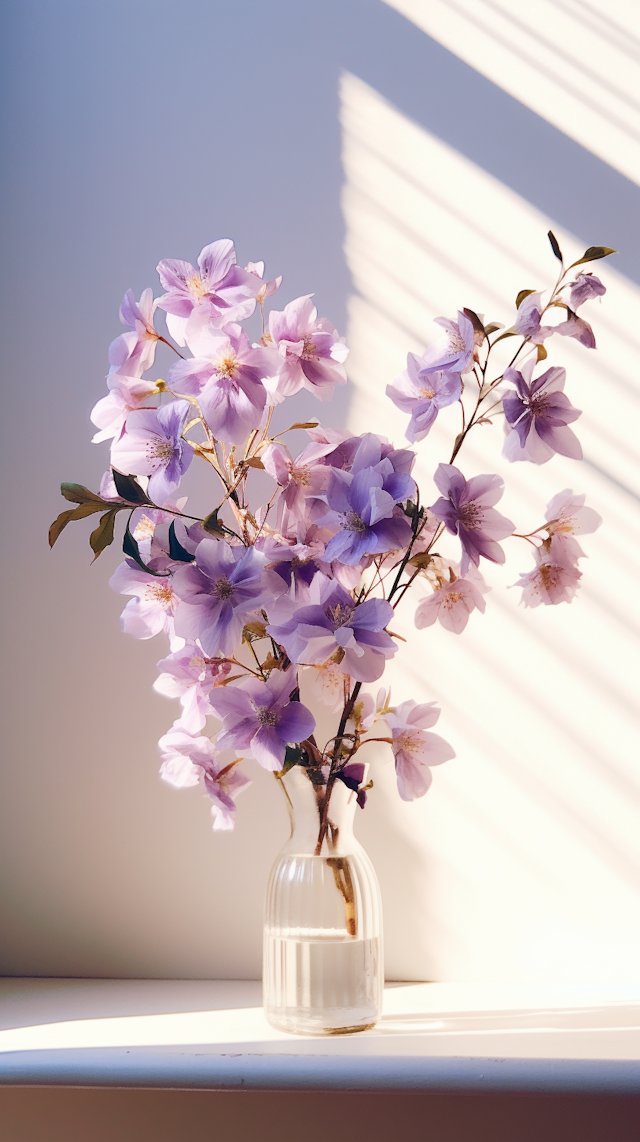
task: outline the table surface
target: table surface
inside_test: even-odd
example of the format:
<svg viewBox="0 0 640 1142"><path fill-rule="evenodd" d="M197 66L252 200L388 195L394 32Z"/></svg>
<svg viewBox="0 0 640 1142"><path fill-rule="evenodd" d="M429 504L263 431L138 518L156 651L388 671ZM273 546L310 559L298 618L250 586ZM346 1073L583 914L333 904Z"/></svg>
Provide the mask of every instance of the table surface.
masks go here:
<svg viewBox="0 0 640 1142"><path fill-rule="evenodd" d="M0 1081L6 1083L196 1087L222 1089L283 1089L596 1090L640 1093L640 985L536 985L460 983L399 983L386 985L383 1017L373 1030L340 1036L296 1036L277 1031L266 1022L261 1007L261 984L256 981L188 981L36 979L0 979Z"/></svg>

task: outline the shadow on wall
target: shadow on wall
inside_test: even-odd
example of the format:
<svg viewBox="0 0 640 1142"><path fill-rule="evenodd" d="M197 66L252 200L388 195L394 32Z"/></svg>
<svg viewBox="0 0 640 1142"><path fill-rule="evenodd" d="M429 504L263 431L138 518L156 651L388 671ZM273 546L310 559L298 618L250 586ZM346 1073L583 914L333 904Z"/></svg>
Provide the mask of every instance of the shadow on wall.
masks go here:
<svg viewBox="0 0 640 1142"><path fill-rule="evenodd" d="M609 290L603 304L590 310L600 350L596 354L564 339L550 350L553 362L567 366L570 398L584 411L578 426L587 462L581 466L559 456L543 467L505 464L497 427L479 428L457 460L466 475L498 470L507 484L503 510L525 533L539 525L546 502L565 486L584 492L606 523L583 543L591 558L583 566L584 580L575 606L518 610L519 591L504 590L531 562L530 552L507 542L507 569L490 566L486 575L493 588L485 617L475 613L460 638L438 628L415 632L411 602L393 624L408 641L390 670L395 699L439 700L444 710L439 729L456 748L459 757L436 772L429 796L412 806L376 805L377 827L411 840L413 868L408 874L390 844L377 862L393 891L390 923L410 914L416 957L424 957L415 979L594 979L614 973L636 979L639 965L640 781L637 764L638 719L632 669L638 653L638 614L633 612L640 518L635 492L640 471L631 425L637 420L638 399L631 334L640 290L610 265L600 270ZM468 305L491 320L512 321L517 291L552 283L556 267L545 235L550 226L574 259L597 237L569 233L499 181L406 116L360 79L348 74L342 80L345 249L356 292L351 299L348 337L353 394L349 422L355 432L368 428L400 441L405 420L384 396L386 384L404 368L407 350L422 352L435 335L434 319ZM457 409L447 409L418 449L417 478L427 505L438 497L430 478L438 462L448 458L457 428ZM403 978L404 950L390 946L390 977ZM455 556L452 541L442 550Z"/></svg>

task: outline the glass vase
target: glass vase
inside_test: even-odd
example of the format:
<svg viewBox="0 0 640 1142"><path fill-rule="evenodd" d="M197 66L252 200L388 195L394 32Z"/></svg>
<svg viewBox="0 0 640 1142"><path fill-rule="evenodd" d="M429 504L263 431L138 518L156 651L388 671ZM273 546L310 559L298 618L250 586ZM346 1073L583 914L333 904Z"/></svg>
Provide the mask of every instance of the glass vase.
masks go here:
<svg viewBox="0 0 640 1142"><path fill-rule="evenodd" d="M332 784L327 802L327 786L314 784L311 772L297 764L280 779L291 819L291 836L275 860L268 884L265 909L263 974L264 1006L267 1019L274 1027L288 1032L308 1034L341 1034L372 1028L381 1013L383 982L383 957L380 892L373 865L352 832L357 795L339 779Z"/></svg>

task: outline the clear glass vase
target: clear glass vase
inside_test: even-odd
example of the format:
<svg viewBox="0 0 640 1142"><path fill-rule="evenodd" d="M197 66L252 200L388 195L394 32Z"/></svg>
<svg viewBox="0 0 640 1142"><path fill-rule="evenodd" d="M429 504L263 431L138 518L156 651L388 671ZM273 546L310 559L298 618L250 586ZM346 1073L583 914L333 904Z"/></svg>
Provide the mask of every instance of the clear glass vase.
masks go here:
<svg viewBox="0 0 640 1142"><path fill-rule="evenodd" d="M309 772L297 764L280 779L291 817L291 837L274 862L268 885L265 909L263 979L265 1015L272 1025L287 1032L313 1034L339 1034L364 1030L373 1026L381 1014L383 983L383 957L380 891L373 865L352 832L357 795L340 780L335 780L325 809L326 787L314 785Z"/></svg>

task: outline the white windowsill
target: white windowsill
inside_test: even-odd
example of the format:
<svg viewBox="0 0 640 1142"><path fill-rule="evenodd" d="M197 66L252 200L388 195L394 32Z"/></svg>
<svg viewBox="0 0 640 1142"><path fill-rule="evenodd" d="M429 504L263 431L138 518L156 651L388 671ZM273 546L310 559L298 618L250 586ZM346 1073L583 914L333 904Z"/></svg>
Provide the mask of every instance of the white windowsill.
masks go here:
<svg viewBox="0 0 640 1142"><path fill-rule="evenodd" d="M632 985L547 985L424 983L386 985L383 1020L372 1030L358 1034L330 1037L291 1036L269 1027L261 1011L261 984L254 981L205 981L0 979L0 1082L11 1084L192 1087L214 1089L339 1089L640 1092L640 987Z"/></svg>

